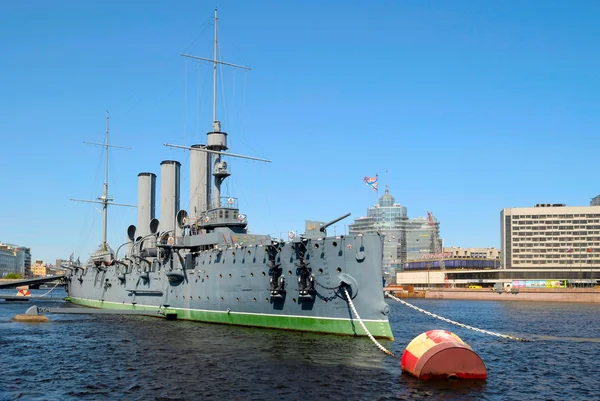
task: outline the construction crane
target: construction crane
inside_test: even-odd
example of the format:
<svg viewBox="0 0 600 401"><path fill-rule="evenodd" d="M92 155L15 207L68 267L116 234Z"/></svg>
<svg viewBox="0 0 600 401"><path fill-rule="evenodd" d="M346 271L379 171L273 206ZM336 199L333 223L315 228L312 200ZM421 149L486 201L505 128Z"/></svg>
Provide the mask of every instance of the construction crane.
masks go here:
<svg viewBox="0 0 600 401"><path fill-rule="evenodd" d="M447 283L447 278L445 268L443 249L441 246L438 236L438 234L435 223L432 213L428 211L427 213L428 217L427 216L428 223L431 228L432 232L431 236L433 243L433 251L434 257L439 257L440 272L442 270L444 277L444 282Z"/></svg>

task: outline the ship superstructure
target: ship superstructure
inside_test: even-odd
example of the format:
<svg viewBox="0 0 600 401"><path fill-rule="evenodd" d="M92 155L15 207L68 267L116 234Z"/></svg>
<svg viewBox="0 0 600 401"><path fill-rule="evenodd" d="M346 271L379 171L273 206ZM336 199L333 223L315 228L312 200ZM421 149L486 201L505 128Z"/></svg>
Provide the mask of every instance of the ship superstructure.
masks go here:
<svg viewBox="0 0 600 401"><path fill-rule="evenodd" d="M190 211L180 210L180 185L181 163L173 160L162 161L160 171L160 219L156 219L156 175L148 171L138 174L138 222L127 229L129 241L107 257L94 257L84 266L72 262L66 280L69 299L76 304L100 308L146 310L164 314L167 310L181 319L293 330L355 335L367 335L354 318L345 295L347 291L367 328L375 337L393 338L388 319L389 308L384 299L381 276L383 248L382 237L376 233L363 235L327 236L327 227L348 216L343 216L328 223L308 222L304 233L300 235L290 231L287 240L275 239L268 235L249 233L247 229L247 216L240 212L238 198L221 196L221 184L230 174L224 156L268 161L263 159L228 153L227 136L216 116L216 69L219 64L245 68L217 60L217 13L215 9L213 60L187 56L213 63L214 69L212 131L208 133L206 143L189 146L169 145L190 150ZM110 249L103 234L104 249ZM124 249L124 257L118 257L119 249Z"/></svg>

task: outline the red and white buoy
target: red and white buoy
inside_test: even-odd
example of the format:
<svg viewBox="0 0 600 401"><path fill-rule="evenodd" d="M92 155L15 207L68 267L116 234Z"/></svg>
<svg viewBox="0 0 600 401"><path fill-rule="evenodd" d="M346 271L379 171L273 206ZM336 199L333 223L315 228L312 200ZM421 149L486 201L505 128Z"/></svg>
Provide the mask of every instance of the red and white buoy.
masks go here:
<svg viewBox="0 0 600 401"><path fill-rule="evenodd" d="M406 348L402 357L401 364L402 371L424 380L431 379L487 379L487 371L482 359L465 343L456 335L446 330L432 330L418 336L412 340Z"/></svg>

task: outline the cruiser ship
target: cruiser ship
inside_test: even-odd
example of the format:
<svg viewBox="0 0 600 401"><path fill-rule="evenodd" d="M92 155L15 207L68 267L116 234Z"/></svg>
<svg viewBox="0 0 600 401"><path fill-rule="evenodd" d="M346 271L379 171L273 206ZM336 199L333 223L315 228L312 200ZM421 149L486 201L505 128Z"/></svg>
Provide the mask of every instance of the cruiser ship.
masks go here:
<svg viewBox="0 0 600 401"><path fill-rule="evenodd" d="M156 174L144 171L138 175L138 224L129 226L127 234L129 240L115 251L108 245L106 234L108 205L117 205L108 195L108 122L106 126L106 171L103 195L93 202L103 205L103 241L87 263L69 262L65 281L68 298L73 304L97 308L145 311L160 316L206 322L278 329L360 336L368 335L352 311L351 301L369 333L378 338L393 338L388 318L389 307L384 300L382 273L383 239L379 234L327 236L327 228L350 214L326 223L307 221L305 232L300 234L290 231L286 240L249 232L247 216L240 212L238 198L221 196L221 185L230 174L225 157L265 160L227 152L227 133L222 130L216 114L216 73L218 64L246 68L217 60L217 13L215 9L214 22L214 53L212 59L182 55L213 63L213 124L205 143L189 146L167 145L190 150L190 211L180 209L180 161L168 160L160 162L160 219L155 218L156 200Z"/></svg>

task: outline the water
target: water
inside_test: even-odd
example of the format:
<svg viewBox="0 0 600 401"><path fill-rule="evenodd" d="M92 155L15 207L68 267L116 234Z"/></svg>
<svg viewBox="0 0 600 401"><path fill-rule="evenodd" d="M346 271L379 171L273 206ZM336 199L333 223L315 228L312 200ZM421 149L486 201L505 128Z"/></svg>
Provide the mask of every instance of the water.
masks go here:
<svg viewBox="0 0 600 401"><path fill-rule="evenodd" d="M392 327L396 341L382 341L383 345L399 356L414 337L431 329L448 329L457 334L481 356L488 369L488 379L484 382L422 382L401 373L399 361L383 354L367 339L216 325L133 316L51 315L49 324L31 324L11 322L13 316L26 310L31 303L0 303L0 400L102 400L109 399L134 400L476 400L600 400L600 306L592 304L431 300L413 299L411 303L437 314L477 327L538 340L530 343L520 343L488 336L449 325L390 300ZM45 303L37 305L55 307L60 303ZM45 291L32 291L32 295L39 295Z"/></svg>

